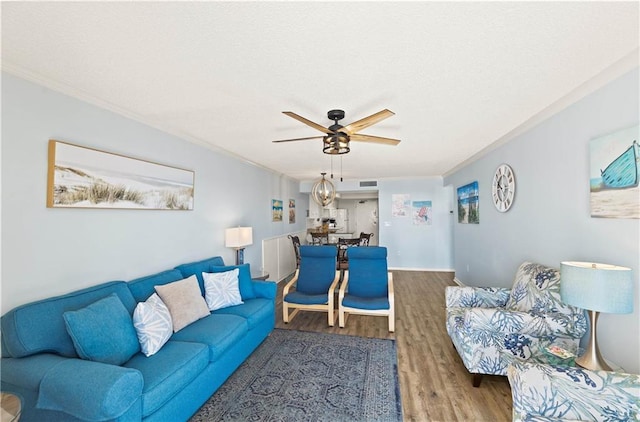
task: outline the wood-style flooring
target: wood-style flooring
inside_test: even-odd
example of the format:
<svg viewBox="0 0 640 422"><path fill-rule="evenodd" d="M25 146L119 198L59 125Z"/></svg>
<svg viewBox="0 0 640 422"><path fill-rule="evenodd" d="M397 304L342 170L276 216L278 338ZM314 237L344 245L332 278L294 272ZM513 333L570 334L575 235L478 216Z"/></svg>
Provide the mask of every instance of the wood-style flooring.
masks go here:
<svg viewBox="0 0 640 422"><path fill-rule="evenodd" d="M276 316L276 328L396 339L400 387L405 421L485 421L498 422L511 420L512 405L510 388L506 377L484 376L480 388L472 387L472 376L467 372L446 331L444 290L447 285L454 285L453 273L439 272L393 271L396 314L396 333L388 333L387 318L380 317L353 315L349 317L345 328L339 328L337 321L334 327L327 326L327 313L315 312L301 312L287 325L282 321L282 290L285 283L279 282Z"/></svg>

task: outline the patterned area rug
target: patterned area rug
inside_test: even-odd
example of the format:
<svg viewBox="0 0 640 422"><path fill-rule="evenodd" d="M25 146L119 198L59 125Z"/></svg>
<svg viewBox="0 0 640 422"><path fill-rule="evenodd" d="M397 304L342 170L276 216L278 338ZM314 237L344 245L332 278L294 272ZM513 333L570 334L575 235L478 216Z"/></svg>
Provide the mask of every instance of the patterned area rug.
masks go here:
<svg viewBox="0 0 640 422"><path fill-rule="evenodd" d="M398 380L396 346L394 340L366 338L351 336L276 329L201 408L191 422L211 421L402 421L402 410Z"/></svg>

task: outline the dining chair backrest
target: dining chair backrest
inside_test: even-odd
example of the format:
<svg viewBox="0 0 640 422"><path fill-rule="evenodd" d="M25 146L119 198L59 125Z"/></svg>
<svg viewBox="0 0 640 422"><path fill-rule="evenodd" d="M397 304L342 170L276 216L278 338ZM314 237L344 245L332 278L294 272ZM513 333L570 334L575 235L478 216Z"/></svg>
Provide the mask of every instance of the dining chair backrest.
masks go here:
<svg viewBox="0 0 640 422"><path fill-rule="evenodd" d="M370 239L373 235L373 233L367 233L361 232L359 238L361 247L362 246L369 246L370 240Z"/></svg>
<svg viewBox="0 0 640 422"><path fill-rule="evenodd" d="M386 297L388 294L388 277L387 254L387 248L378 246L350 248L348 251L349 269L349 275L348 294L361 297Z"/></svg>
<svg viewBox="0 0 640 422"><path fill-rule="evenodd" d="M297 290L306 294L326 294L334 279L336 274L337 247L333 246L322 246L300 245L300 254L301 258L297 284Z"/></svg>
<svg viewBox="0 0 640 422"><path fill-rule="evenodd" d="M299 248L301 244L298 236L288 235L288 236L292 241L293 246L296 259L296 268L298 268L300 263L300 253Z"/></svg>

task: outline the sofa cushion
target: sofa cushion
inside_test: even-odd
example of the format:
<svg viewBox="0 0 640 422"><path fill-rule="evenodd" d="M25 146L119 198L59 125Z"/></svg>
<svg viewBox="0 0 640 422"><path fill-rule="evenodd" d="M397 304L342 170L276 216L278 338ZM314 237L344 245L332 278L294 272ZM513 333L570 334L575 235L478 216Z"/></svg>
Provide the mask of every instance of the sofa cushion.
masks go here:
<svg viewBox="0 0 640 422"><path fill-rule="evenodd" d="M202 272L214 272L209 269L213 266L225 266L224 262L222 258L218 256L202 260L183 264L174 268L182 273L182 278L186 278L192 275L196 275L203 295L204 295L204 281L202 277Z"/></svg>
<svg viewBox="0 0 640 422"><path fill-rule="evenodd" d="M77 311L68 311L63 314L67 330L73 341L76 352L83 359L116 365L120 365L127 361L136 353L141 350L131 316L115 293L114 293Z"/></svg>
<svg viewBox="0 0 640 422"><path fill-rule="evenodd" d="M142 302L148 299L151 295L155 293L155 286L168 284L177 281L184 279L181 272L175 269L169 270L139 278L129 281L127 284L133 296L137 302Z"/></svg>
<svg viewBox="0 0 640 422"><path fill-rule="evenodd" d="M239 271L238 280L239 278L239 284L240 294L243 300L252 299L257 297L254 291L251 276L250 264L241 264L243 265L231 266L211 266L209 272L213 272L213 273L230 271L234 269L238 269Z"/></svg>
<svg viewBox="0 0 640 422"><path fill-rule="evenodd" d="M241 305L223 308L215 311L214 314L224 314L241 316L247 320L249 331L259 324L267 318L272 319L274 318L274 304L273 300L261 298L247 300Z"/></svg>
<svg viewBox="0 0 640 422"><path fill-rule="evenodd" d="M213 311L219 309L242 304L243 302L240 293L238 282L238 269L217 273L203 273L205 292L205 299L209 310Z"/></svg>
<svg viewBox="0 0 640 422"><path fill-rule="evenodd" d="M246 335L248 331L248 323L246 319L235 315L214 313L207 317L199 320L186 327L172 336L171 341L176 341L193 342L206 344L209 348L209 360L214 361Z"/></svg>
<svg viewBox="0 0 640 422"><path fill-rule="evenodd" d="M156 353L169 339L173 333L173 325L171 315L169 310L156 293L154 293L144 302L140 302L136 307L133 317L133 321L136 331L142 352L147 357Z"/></svg>
<svg viewBox="0 0 640 422"><path fill-rule="evenodd" d="M186 326L199 319L209 315L209 311L205 301L202 296L195 276L191 276L186 279L160 286L155 287L158 294L170 311L173 325L173 331L177 332Z"/></svg>
<svg viewBox="0 0 640 422"><path fill-rule="evenodd" d="M20 306L6 313L1 319L2 357L23 357L44 352L56 353L68 357L77 357L73 342L67 332L63 312L80 309L115 292L131 314L137 304L124 281L115 281L102 284L60 296L45 299Z"/></svg>
<svg viewBox="0 0 640 422"><path fill-rule="evenodd" d="M206 367L209 361L209 353L206 345L198 343L185 343L172 340L166 343L159 352L149 357L138 354L126 363L125 367L135 369L141 372L144 379L144 385L142 395L142 416L148 416L172 399L198 376Z"/></svg>

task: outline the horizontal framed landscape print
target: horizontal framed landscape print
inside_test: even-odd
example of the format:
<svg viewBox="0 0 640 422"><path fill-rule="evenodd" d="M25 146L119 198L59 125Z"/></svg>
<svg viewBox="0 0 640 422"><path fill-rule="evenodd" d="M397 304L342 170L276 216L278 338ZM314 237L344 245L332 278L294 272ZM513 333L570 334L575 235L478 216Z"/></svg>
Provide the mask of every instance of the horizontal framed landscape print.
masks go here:
<svg viewBox="0 0 640 422"><path fill-rule="evenodd" d="M48 156L47 208L98 208L123 209L184 210L192 210L194 201L194 172L125 156L54 140L49 140Z"/></svg>

